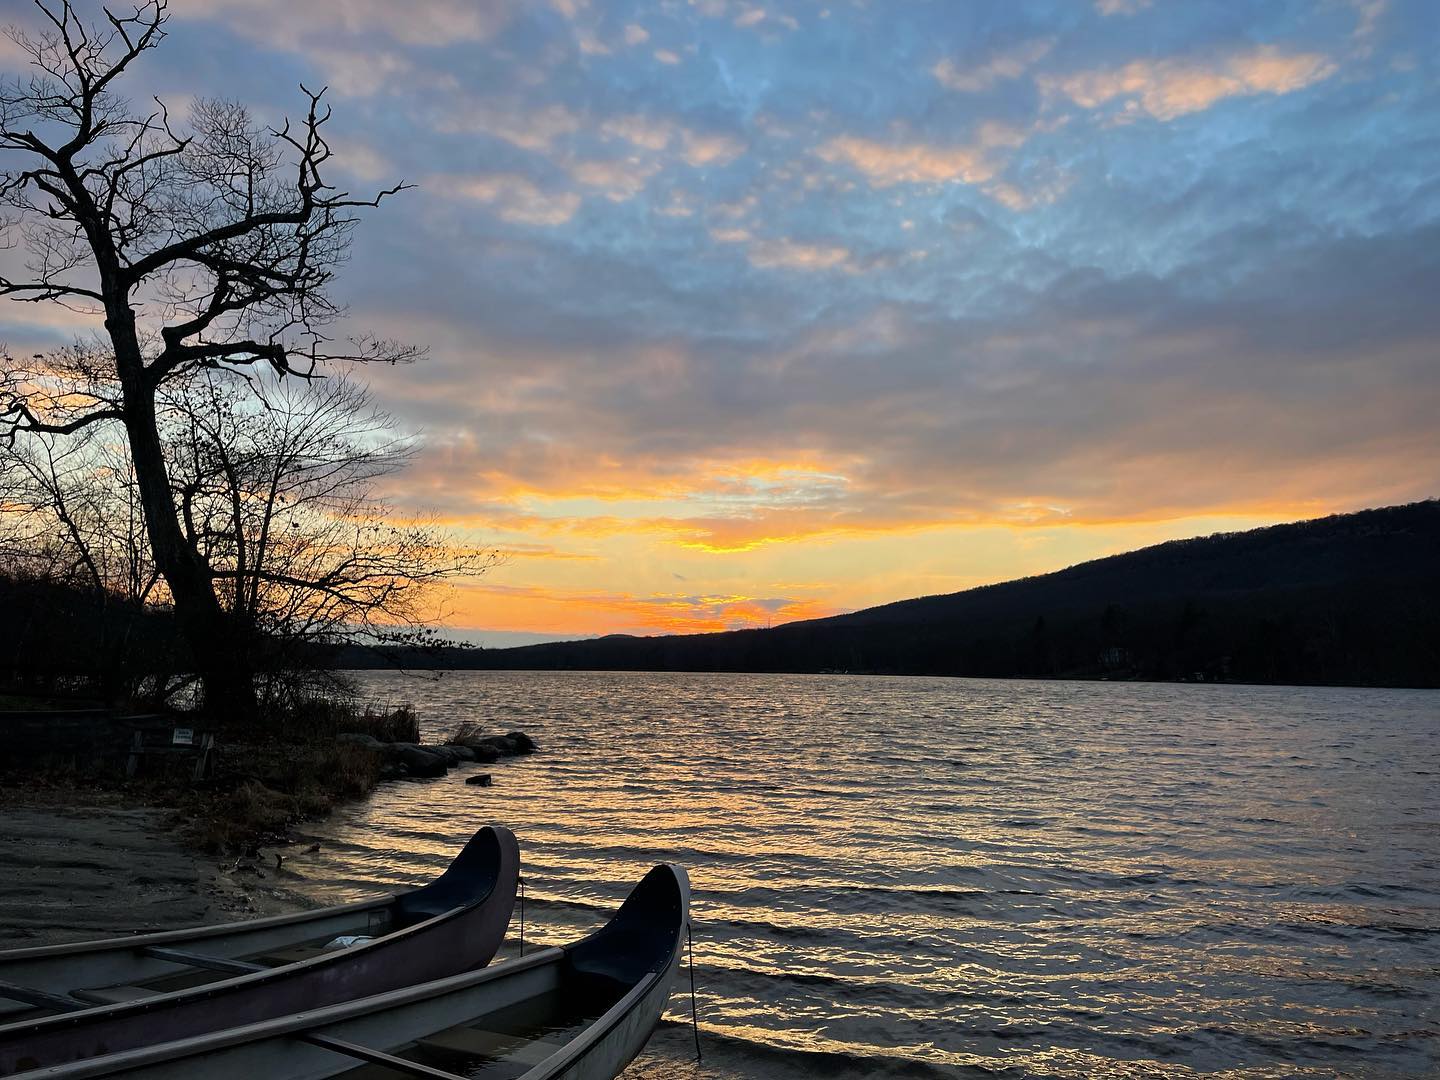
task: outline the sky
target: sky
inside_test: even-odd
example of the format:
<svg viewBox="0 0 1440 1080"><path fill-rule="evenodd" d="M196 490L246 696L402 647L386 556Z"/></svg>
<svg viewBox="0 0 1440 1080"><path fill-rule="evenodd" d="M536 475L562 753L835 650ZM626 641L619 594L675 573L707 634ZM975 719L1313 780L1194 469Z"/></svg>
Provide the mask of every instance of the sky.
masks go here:
<svg viewBox="0 0 1440 1080"><path fill-rule="evenodd" d="M470 639L497 645L616 632L659 633L770 625L1032 574L1159 541L1440 495L1440 11L1434 0L1058 0L1026 2L619 0L173 0L169 37L135 74L131 93L239 98L269 121L301 109L300 83L329 86L339 181L359 192L404 179L417 186L367 215L338 286L354 324L429 347L421 363L366 372L379 399L421 442L415 464L387 491L400 513L431 511L468 541L499 548L503 563L447 596L444 621ZM76 333L67 319L27 304L0 307L0 341L46 344ZM0 0L7 21L33 22L20 0Z"/></svg>

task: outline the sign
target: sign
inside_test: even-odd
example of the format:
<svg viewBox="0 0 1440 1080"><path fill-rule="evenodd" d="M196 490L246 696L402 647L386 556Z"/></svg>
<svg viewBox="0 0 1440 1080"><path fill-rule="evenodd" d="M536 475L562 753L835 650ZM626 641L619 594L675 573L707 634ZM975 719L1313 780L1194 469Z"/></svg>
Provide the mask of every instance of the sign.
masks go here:
<svg viewBox="0 0 1440 1080"><path fill-rule="evenodd" d="M187 746L194 745L194 733L192 728L174 728L172 731L172 745L182 745Z"/></svg>

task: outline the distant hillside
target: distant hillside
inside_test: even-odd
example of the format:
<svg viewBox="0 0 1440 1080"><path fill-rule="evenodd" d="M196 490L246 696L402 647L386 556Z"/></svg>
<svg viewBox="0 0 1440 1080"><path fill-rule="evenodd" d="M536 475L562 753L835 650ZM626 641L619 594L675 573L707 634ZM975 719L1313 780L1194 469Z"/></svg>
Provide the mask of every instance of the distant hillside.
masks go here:
<svg viewBox="0 0 1440 1080"><path fill-rule="evenodd" d="M505 669L589 669L862 673L1024 677L1191 679L1319 684L1440 687L1440 502L1431 501L1249 531L1177 541L1078 565L1058 572L954 593L908 600L831 618L787 624L773 629L645 638L624 636L496 650L452 650L442 656L445 666Z"/></svg>

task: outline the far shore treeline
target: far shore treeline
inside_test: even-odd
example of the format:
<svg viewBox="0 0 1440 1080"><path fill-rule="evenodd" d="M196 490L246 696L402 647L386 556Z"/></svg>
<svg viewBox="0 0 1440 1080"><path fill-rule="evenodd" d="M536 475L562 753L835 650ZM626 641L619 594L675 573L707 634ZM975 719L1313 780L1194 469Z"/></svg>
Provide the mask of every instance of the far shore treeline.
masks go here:
<svg viewBox="0 0 1440 1080"><path fill-rule="evenodd" d="M951 594L908 600L854 613L766 629L680 636L603 638L496 650L448 649L414 662L432 666L477 669L562 669L775 672L830 672L987 677L1098 678L1424 687L1440 687L1440 501L1430 501L1242 532L1171 542L1048 574ZM340 666L372 667L383 661L351 649L334 658Z"/></svg>
<svg viewBox="0 0 1440 1080"><path fill-rule="evenodd" d="M386 667L481 669L829 672L1000 677L1144 679L1440 687L1440 502L1431 501L1237 533L1173 542L1035 577L764 630L658 637L611 637L498 650L458 647L377 650L352 647L315 650L305 661L342 669ZM7 646L0 678L11 688L83 685L102 698L109 683L131 680L136 669L183 671L187 658L169 612L43 582L0 576L0 609L6 612Z"/></svg>

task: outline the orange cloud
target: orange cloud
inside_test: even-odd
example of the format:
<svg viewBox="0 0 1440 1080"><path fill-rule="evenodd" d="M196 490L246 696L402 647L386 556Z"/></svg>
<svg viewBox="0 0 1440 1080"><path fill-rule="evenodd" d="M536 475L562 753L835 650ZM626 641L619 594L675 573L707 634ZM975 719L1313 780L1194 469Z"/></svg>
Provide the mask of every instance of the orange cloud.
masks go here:
<svg viewBox="0 0 1440 1080"><path fill-rule="evenodd" d="M996 152L1017 147L1024 143L1026 136L1022 130L1003 124L992 122L981 125L975 139L965 145L949 147L916 142L882 142L854 136L841 136L824 143L816 153L828 163L845 162L861 172L877 187L887 187L902 183L983 183L996 175L1003 163Z"/></svg>
<svg viewBox="0 0 1440 1080"><path fill-rule="evenodd" d="M766 626L835 614L839 610L818 600L783 597L768 598L733 594L709 594L657 593L648 595L478 583L458 589L449 624L497 630L519 630L577 636L618 632L642 634L692 633Z"/></svg>
<svg viewBox="0 0 1440 1080"><path fill-rule="evenodd" d="M1321 53L1284 53L1274 46L1264 46L1205 64L1181 59L1137 60L1117 69L1084 71L1062 76L1043 76L1038 83L1047 94L1064 96L1077 105L1090 110L1118 99L1123 101L1128 112L1142 111L1163 121L1206 109L1228 97L1291 93L1329 77L1336 69L1334 62Z"/></svg>

